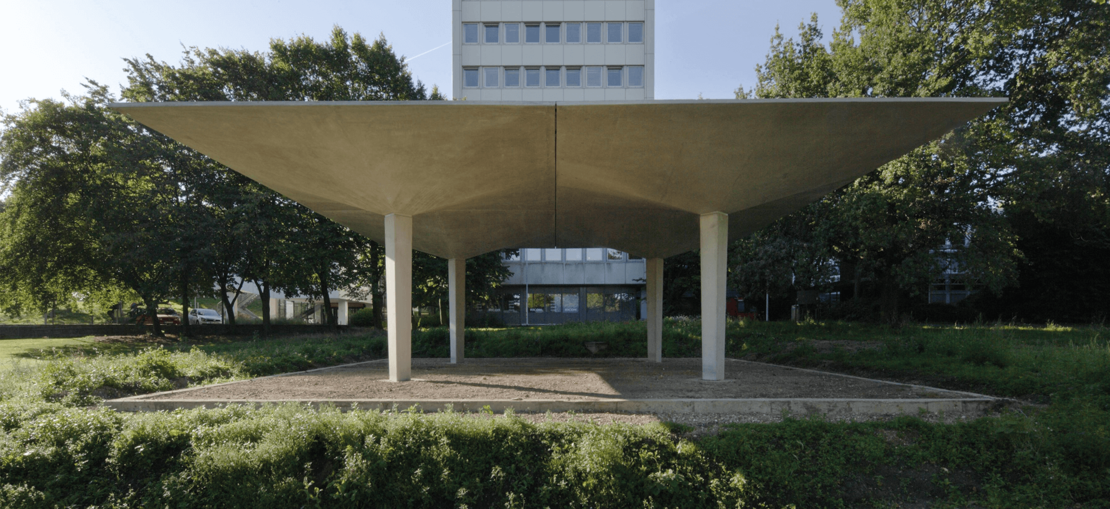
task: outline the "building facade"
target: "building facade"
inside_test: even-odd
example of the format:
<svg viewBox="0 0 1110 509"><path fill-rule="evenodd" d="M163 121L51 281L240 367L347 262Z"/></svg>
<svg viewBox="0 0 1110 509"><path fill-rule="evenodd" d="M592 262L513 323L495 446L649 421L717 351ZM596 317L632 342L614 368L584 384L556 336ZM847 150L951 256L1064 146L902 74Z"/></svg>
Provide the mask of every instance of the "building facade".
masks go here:
<svg viewBox="0 0 1110 509"><path fill-rule="evenodd" d="M654 0L453 0L453 97L457 100L508 102L609 102L654 100ZM641 319L646 313L643 302L646 277L645 260L617 250L599 247L583 249L521 249L519 255L504 260L513 275L508 279L497 303L485 311L509 325L553 324L577 321L619 321Z"/></svg>

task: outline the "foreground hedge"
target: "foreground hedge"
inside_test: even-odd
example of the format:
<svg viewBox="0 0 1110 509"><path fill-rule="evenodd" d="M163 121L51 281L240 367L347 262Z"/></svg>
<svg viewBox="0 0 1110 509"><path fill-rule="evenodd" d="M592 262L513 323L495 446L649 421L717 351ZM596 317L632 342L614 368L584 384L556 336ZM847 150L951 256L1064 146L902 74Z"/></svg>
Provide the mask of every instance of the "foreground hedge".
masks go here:
<svg viewBox="0 0 1110 509"><path fill-rule="evenodd" d="M600 426L585 424L530 424L519 419L475 419L453 414L420 415L367 412L311 411L292 405L253 410L243 408L126 415L104 410L45 407L27 413L8 406L0 417L4 431L0 438L0 507L290 507L323 506L387 507L736 507L743 494L743 477L722 467L689 442L673 440L664 427Z"/></svg>
<svg viewBox="0 0 1110 509"><path fill-rule="evenodd" d="M664 425L636 426L546 422L534 425L521 419L474 415L317 411L293 405L135 414L48 404L0 404L0 507L265 507L600 507L895 507L900 506L963 507L1107 507L1110 503L1107 437L1053 433L1020 415L953 425L928 424L912 417L885 423L838 423L795 420L773 425L737 425L699 441L678 438Z"/></svg>

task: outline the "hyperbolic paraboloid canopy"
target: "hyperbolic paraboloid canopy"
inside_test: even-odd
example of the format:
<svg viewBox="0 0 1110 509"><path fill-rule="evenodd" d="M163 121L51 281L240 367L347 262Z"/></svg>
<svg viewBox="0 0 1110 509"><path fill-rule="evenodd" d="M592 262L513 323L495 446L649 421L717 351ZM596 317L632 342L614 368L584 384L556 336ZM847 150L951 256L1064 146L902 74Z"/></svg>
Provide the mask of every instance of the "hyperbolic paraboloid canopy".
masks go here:
<svg viewBox="0 0 1110 509"><path fill-rule="evenodd" d="M445 258L466 258L506 247L611 247L649 258L667 257L699 247L699 214L721 211L729 214L729 238L740 238L1004 103L1005 99L942 99L835 99L711 101L657 101L638 103L305 102L150 103L112 105L115 109L298 202L375 240L384 240L384 215L397 214L413 217L413 248Z"/></svg>

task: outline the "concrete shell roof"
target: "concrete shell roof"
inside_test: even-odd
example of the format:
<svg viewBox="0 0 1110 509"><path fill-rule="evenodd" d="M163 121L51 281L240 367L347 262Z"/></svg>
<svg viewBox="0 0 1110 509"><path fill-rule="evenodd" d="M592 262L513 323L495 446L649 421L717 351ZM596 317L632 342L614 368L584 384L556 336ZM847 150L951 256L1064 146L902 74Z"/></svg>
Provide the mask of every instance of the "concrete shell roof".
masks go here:
<svg viewBox="0 0 1110 509"><path fill-rule="evenodd" d="M577 103L366 102L119 103L113 108L288 197L377 241L384 240L384 216L392 213L413 216L413 248L445 258L468 257L507 247L611 247L644 257L665 257L698 248L698 215L719 210L729 214L729 238L740 238L1006 102L1002 99L922 99L839 99Z"/></svg>

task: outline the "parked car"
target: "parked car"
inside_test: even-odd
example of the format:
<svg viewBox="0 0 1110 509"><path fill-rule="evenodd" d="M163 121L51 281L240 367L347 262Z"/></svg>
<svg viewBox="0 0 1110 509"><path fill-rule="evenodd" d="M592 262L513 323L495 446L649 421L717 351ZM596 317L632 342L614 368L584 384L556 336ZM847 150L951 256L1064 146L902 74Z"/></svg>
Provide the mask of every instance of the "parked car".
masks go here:
<svg viewBox="0 0 1110 509"><path fill-rule="evenodd" d="M181 325L181 320L179 314L175 311L169 308L162 308L157 310L157 317L160 325ZM135 323L139 325L151 325L152 321L150 317L144 313L137 316Z"/></svg>
<svg viewBox="0 0 1110 509"><path fill-rule="evenodd" d="M188 320L191 325L210 324L218 324L222 323L222 317L217 311L210 309L194 309L190 311Z"/></svg>

